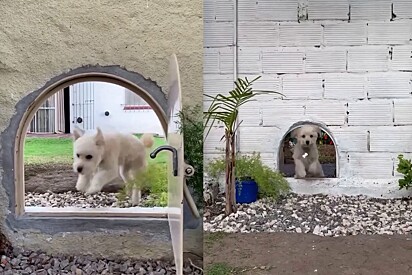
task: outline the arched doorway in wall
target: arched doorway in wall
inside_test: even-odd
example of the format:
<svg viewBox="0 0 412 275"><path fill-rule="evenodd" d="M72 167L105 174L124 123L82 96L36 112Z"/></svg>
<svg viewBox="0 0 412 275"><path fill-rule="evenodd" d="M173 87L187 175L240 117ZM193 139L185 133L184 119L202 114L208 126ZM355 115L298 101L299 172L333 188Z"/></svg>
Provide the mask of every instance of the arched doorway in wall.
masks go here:
<svg viewBox="0 0 412 275"><path fill-rule="evenodd" d="M284 135L279 146L278 157L278 163L279 171L283 173L288 178L295 178L295 162L293 158L293 154L298 142L298 138L309 138L303 133L298 130L305 126L313 126L316 133L313 133L314 137L317 133L316 143L316 147L319 155L318 159L323 170L324 178L334 178L338 177L338 154L336 146L336 142L333 136L326 126L320 123L310 122L305 121L296 123L290 127L288 131ZM307 177L304 179L309 179L314 177Z"/></svg>
<svg viewBox="0 0 412 275"><path fill-rule="evenodd" d="M112 207L126 215L130 212L157 217L165 217L167 202L167 182L166 165L167 153L162 153L154 160L148 160L156 164L156 169L161 169L156 178L159 183L155 188L159 191L154 198L150 194L150 187L145 201L140 206L128 208L127 198L122 197L123 192L119 186L120 177L107 187L100 195L96 194L88 196L78 193L74 188L77 176L72 167L73 157L73 142L71 134L74 126L90 131L95 131L95 127L101 127L102 131L115 131L135 134L139 136L145 133L153 133L155 137L155 147L166 144L165 138L167 131L167 117L166 113L167 103L165 96L159 87L150 81L137 75L138 85L132 79L124 78L115 73L102 72L102 66L94 70L89 67L80 69L76 73L63 77L40 90L35 98L28 105L20 121L15 141L15 167L14 171L15 181L16 214L31 213L38 214L50 211L54 213L65 212L75 213L78 209L89 210L89 214L103 212L98 210ZM40 127L42 119L47 121L46 127ZM49 132L45 134L40 131Z"/></svg>
<svg viewBox="0 0 412 275"><path fill-rule="evenodd" d="M87 81L73 84L48 97L34 115L25 138L24 147L25 195L25 207L29 208L38 207L51 207L55 208L78 207L84 208L115 207L127 208L132 206L129 202L129 198L121 187L123 182L120 177L113 181L98 194L94 196L87 196L75 189L78 174L73 171L73 129L77 127L88 132L94 132L97 126L101 129L103 133L114 132L134 135L138 137L146 133L150 133L154 135L155 146L166 145L165 134L159 119L149 104L134 92L119 85L101 81ZM142 199L139 205L144 207L153 206L163 207L167 205L167 195L166 154L162 153L155 159L148 158L149 169L155 169L158 174L153 178L154 186L144 186Z"/></svg>

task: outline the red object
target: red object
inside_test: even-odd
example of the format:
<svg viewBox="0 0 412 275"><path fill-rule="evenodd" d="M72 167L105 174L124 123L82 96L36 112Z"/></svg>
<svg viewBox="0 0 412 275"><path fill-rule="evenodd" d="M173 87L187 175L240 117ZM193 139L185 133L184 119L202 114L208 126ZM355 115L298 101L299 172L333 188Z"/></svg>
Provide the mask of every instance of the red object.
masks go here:
<svg viewBox="0 0 412 275"><path fill-rule="evenodd" d="M152 109L151 106L147 105L125 105L123 109L126 110L148 110Z"/></svg>

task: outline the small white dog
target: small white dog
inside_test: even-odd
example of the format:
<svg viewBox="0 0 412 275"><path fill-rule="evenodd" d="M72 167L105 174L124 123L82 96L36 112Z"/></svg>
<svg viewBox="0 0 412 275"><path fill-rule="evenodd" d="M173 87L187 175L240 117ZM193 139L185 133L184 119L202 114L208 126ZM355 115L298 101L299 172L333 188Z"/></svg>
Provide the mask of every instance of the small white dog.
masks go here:
<svg viewBox="0 0 412 275"><path fill-rule="evenodd" d="M321 135L321 131L319 127L310 125L305 125L292 131L291 136L297 139L297 143L294 147L293 152L293 157L295 165L295 178L316 177L324 177L323 169L319 161L319 156L316 142L317 138Z"/></svg>
<svg viewBox="0 0 412 275"><path fill-rule="evenodd" d="M78 174L78 179L76 185L76 189L87 194L93 194L101 191L104 186L120 176L125 184L134 179L137 173L147 167L146 154L146 148L151 148L154 143L153 134L145 134L139 139L133 135L129 134L113 133L107 133L103 135L101 129L97 127L97 133L93 135L87 134L82 129L75 127L73 132L74 142L73 148L74 154L73 170ZM136 205L140 202L141 194L141 190L134 186L131 196L132 203Z"/></svg>

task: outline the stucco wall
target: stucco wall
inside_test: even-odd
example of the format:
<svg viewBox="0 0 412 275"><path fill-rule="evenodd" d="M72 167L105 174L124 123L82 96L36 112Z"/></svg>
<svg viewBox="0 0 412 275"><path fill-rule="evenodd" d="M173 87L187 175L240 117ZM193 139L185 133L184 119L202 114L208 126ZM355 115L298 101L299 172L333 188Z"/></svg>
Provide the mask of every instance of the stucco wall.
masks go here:
<svg viewBox="0 0 412 275"><path fill-rule="evenodd" d="M389 190L396 191L397 187L396 176L397 154L412 151L412 115L410 109L412 102L412 57L412 2L397 0L370 1L356 0L280 0L238 1L238 23L234 21L233 12L234 0L205 0L205 62L204 79L205 93L215 93L231 89L234 76L233 57L237 53L237 76L250 78L261 75L254 88L279 91L286 96L286 100L277 100L270 96L262 96L255 102L248 104L241 112L240 117L243 121L239 135L241 152L261 152L263 160L269 165L277 169L277 156L281 138L294 122L308 120L322 122L330 129L337 142L339 154L339 174L342 179L352 179L350 184L344 183L346 189L353 189L364 181L370 181L370 185L364 184L364 193L379 196ZM206 159L218 154L217 148L223 145L219 142L222 132L216 129L205 146ZM325 186L324 192L333 192L333 188L339 188L339 180L331 186ZM233 40L236 24L237 30L236 53ZM375 183L381 183L378 188Z"/></svg>
<svg viewBox="0 0 412 275"><path fill-rule="evenodd" d="M0 131L3 144L14 142L14 137L9 133L5 136L3 131L9 126L11 117L16 113L15 106L23 97L40 88L50 79L63 73L85 65L119 65L130 71L136 72L154 81L167 92L168 57L176 52L180 67L184 104L200 103L202 90L202 1L163 1L159 0L141 1L99 1L98 3L87 1L5 1L1 2L0 31ZM150 225L150 222L143 220L135 233L125 237L131 245L122 245L119 236L124 236L124 232L117 232L100 231L98 239L94 239L91 234L74 232L70 234L44 234L39 230L11 231L4 221L8 211L9 199L2 185L0 191L0 227L10 238L15 245L20 245L26 248L65 252L91 253L99 249L96 253L103 256L122 252L124 256L137 257L159 257L171 255L170 244L166 222L156 226L152 235L144 225ZM3 174L3 165L0 169L0 180L7 179L6 185L13 185L12 176ZM108 249L109 243L118 241L119 248L118 252ZM79 221L79 225L89 224L91 229L93 223ZM60 224L50 229L64 226ZM105 225L103 220L100 225Z"/></svg>

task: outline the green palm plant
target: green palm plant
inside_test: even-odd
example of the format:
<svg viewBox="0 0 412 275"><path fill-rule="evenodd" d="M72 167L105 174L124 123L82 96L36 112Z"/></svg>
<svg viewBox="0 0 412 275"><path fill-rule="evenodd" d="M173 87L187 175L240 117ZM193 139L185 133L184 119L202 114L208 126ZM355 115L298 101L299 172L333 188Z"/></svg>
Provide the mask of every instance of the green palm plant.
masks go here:
<svg viewBox="0 0 412 275"><path fill-rule="evenodd" d="M211 104L207 111L204 112L205 125L208 129L206 134L206 138L217 121L224 125L225 133L221 140L225 139L225 157L226 161L225 174L225 178L226 190L225 194L226 198L226 206L225 211L226 215L237 211L236 207L235 186L236 138L236 132L242 121L238 122L238 118L240 107L251 101L253 101L256 96L269 93L277 94L283 96L281 93L272 91L254 90L252 84L262 76L259 76L250 81L245 76L245 79L238 78L234 83L235 87L233 90L229 91L229 95L217 94L216 96L204 95L212 100Z"/></svg>

